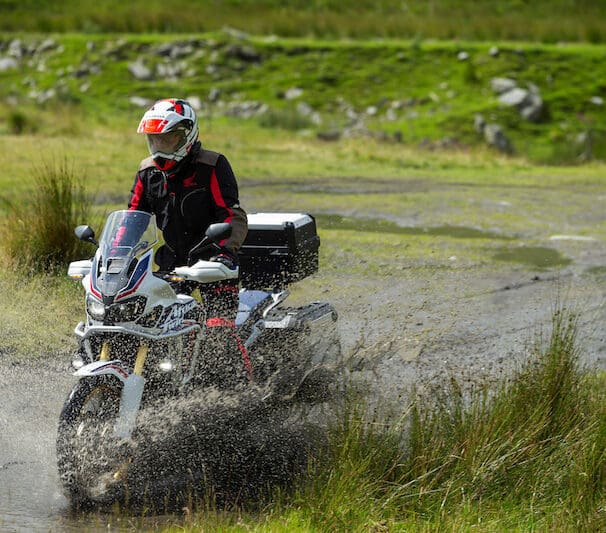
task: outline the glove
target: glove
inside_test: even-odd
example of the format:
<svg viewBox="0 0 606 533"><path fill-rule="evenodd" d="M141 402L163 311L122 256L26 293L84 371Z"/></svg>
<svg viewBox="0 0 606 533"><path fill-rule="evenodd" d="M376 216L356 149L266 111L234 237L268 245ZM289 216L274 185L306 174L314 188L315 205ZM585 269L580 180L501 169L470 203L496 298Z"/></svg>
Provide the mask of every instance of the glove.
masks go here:
<svg viewBox="0 0 606 533"><path fill-rule="evenodd" d="M221 253L214 256L208 260L215 262L219 262L223 264L229 268L229 269L234 270L237 268L237 264L236 259L226 253Z"/></svg>

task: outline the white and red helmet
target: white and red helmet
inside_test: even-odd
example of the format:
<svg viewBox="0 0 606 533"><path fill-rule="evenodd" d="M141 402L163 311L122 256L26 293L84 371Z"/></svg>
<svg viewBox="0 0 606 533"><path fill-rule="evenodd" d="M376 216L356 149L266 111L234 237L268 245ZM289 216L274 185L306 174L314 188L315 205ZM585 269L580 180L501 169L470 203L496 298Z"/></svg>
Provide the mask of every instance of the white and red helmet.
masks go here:
<svg viewBox="0 0 606 533"><path fill-rule="evenodd" d="M182 159L188 155L192 147L198 138L198 124L194 110L187 101L179 99L164 99L156 102L144 114L139 124L137 132L146 134L149 151L157 168L164 171L172 170Z"/></svg>

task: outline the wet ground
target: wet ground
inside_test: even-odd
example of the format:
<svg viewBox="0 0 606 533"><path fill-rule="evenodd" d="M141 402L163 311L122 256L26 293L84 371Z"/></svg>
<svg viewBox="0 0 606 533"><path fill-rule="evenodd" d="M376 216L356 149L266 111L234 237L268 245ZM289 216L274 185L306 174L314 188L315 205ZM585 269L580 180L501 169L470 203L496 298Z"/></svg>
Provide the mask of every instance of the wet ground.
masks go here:
<svg viewBox="0 0 606 533"><path fill-rule="evenodd" d="M404 404L407 391L414 385L421 388L435 385L451 376L472 380L498 377L511 371L540 333L548 332L552 314L558 303L580 312L579 338L585 364L606 369L606 336L603 325L606 317L606 243L562 236L546 249L521 250L519 256L502 257L497 269L493 263L466 268L437 269L423 278L413 271L403 270L400 278L381 282L361 280L355 285L335 282L324 296L332 301L340 314L340 331L345 351L352 355L353 379L369 385L374 398ZM73 381L65 359L55 356L42 359L35 365L11 363L9 356L2 356L0 363L0 532L106 530L110 520L114 529L144 526L139 517L125 518L119 523L105 515L72 515L59 487L55 464L54 445L58 413Z"/></svg>

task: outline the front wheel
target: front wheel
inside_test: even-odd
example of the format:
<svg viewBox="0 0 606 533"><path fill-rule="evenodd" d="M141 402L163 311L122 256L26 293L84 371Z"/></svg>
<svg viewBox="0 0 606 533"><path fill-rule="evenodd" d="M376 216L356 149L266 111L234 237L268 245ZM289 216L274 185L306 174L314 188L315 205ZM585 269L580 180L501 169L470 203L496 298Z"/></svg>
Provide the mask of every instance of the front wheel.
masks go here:
<svg viewBox="0 0 606 533"><path fill-rule="evenodd" d="M87 379L79 381L74 387L64 405L60 415L56 447L59 476L66 495L74 505L83 505L108 502L119 497L121 483L119 472L126 460L124 453L119 453L118 444L113 434L114 424L119 412L121 385L115 378L104 377L97 379Z"/></svg>

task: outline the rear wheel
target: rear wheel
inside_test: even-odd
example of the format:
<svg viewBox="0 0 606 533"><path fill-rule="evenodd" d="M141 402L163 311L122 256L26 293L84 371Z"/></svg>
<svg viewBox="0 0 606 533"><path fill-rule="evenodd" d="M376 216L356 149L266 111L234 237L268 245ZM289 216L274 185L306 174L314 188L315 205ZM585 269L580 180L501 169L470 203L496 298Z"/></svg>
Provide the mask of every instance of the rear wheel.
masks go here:
<svg viewBox="0 0 606 533"><path fill-rule="evenodd" d="M59 474L65 493L74 504L83 505L94 503L102 503L118 498L121 486L119 472L126 459L118 448L118 444L113 434L114 423L118 415L121 391L121 387L115 378L104 378L96 380L81 380L75 386L65 403L60 416L56 449Z"/></svg>

